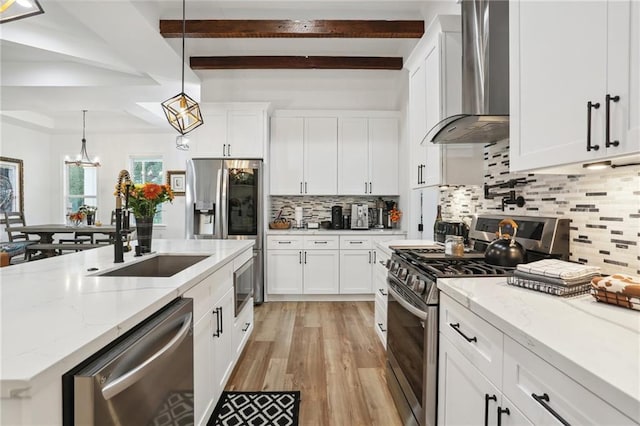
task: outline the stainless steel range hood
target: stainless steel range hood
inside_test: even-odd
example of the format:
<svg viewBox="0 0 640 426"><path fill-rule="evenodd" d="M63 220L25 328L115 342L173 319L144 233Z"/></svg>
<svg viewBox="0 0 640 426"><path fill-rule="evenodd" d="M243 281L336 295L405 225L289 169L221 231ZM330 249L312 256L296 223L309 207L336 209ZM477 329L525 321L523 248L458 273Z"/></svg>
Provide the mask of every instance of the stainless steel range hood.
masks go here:
<svg viewBox="0 0 640 426"><path fill-rule="evenodd" d="M468 143L489 143L504 139L509 137L509 24L508 1L500 0L463 0L461 4L462 22L462 114L446 117L427 133L425 140L439 144Z"/></svg>

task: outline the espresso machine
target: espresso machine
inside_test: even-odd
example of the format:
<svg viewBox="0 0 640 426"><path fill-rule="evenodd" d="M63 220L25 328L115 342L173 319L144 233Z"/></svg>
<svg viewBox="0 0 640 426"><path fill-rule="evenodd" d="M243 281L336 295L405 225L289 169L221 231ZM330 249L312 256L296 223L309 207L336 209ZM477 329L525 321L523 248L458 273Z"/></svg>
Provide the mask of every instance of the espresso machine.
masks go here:
<svg viewBox="0 0 640 426"><path fill-rule="evenodd" d="M351 223L351 229L358 230L369 229L369 217L368 206L365 204L352 204Z"/></svg>

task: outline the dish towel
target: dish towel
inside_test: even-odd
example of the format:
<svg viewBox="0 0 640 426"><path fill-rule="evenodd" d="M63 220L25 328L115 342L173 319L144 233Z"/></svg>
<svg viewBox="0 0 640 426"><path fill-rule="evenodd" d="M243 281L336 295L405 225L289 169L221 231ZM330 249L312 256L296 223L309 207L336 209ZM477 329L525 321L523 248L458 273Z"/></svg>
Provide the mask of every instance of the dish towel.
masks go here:
<svg viewBox="0 0 640 426"><path fill-rule="evenodd" d="M517 270L549 277L564 279L572 279L599 274L600 272L600 267L591 266L554 259L546 259L526 264L518 264L516 268Z"/></svg>

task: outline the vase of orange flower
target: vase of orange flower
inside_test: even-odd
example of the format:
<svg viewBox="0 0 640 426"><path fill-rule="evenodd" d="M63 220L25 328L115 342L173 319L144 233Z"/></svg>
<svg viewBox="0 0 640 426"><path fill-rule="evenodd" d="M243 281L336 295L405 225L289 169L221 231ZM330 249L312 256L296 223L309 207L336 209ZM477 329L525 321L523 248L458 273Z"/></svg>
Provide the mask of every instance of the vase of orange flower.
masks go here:
<svg viewBox="0 0 640 426"><path fill-rule="evenodd" d="M128 198L128 206L135 218L138 244L142 253L151 251L153 224L154 216L156 215L159 205L167 201L172 202L174 195L171 189L168 185L163 185L152 183L147 183L143 184L136 184L129 187Z"/></svg>
<svg viewBox="0 0 640 426"><path fill-rule="evenodd" d="M389 215L388 216L390 223L389 222L390 227L395 228L397 225L402 216L402 212L398 209L396 204L394 204L393 208L389 211Z"/></svg>

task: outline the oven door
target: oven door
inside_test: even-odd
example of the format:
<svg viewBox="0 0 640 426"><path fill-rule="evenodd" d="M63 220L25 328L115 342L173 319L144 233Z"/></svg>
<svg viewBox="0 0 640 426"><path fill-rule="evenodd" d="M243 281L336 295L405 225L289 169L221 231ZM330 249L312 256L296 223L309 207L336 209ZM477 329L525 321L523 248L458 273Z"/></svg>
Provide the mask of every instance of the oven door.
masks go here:
<svg viewBox="0 0 640 426"><path fill-rule="evenodd" d="M245 305L253 296L253 285L254 281L253 274L254 274L253 267L253 256L237 270L234 273L235 310L234 315L236 318Z"/></svg>
<svg viewBox="0 0 640 426"><path fill-rule="evenodd" d="M405 424L436 425L437 358L437 334L438 310L437 305L427 305L411 299L404 287L396 282L390 277L388 281L388 307L387 338L388 369L391 374L392 393ZM410 410L411 418L406 414L407 406ZM398 388L403 395L398 395ZM397 389L394 393L394 385Z"/></svg>

